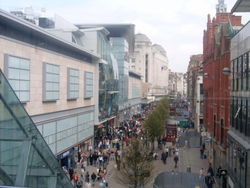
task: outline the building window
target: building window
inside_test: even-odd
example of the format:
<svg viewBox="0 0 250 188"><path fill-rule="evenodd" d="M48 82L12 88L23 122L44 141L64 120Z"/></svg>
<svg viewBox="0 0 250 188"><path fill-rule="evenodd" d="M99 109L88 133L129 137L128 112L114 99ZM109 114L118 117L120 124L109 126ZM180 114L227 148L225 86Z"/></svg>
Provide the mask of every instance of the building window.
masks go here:
<svg viewBox="0 0 250 188"><path fill-rule="evenodd" d="M242 98L238 98L239 102L238 105L240 109L239 112L238 119L239 117L238 121L239 125L239 129L242 134L243 130L243 120L242 122L243 114L243 102Z"/></svg>
<svg viewBox="0 0 250 188"><path fill-rule="evenodd" d="M247 104L247 116L246 131L246 135L249 136L250 136L250 99L248 99Z"/></svg>
<svg viewBox="0 0 250 188"><path fill-rule="evenodd" d="M238 90L241 91L239 90L243 90L243 72L242 69L243 71L243 66L241 65L243 65L242 61L243 59L241 55L238 60L238 74L239 82L239 86Z"/></svg>
<svg viewBox="0 0 250 188"><path fill-rule="evenodd" d="M235 111L235 104L233 96L231 99L231 120L230 118L231 122L230 120L232 127L236 126L234 125L235 123L235 117L234 119Z"/></svg>
<svg viewBox="0 0 250 188"><path fill-rule="evenodd" d="M11 86L15 92L20 101L26 103L24 102L28 102L30 99L30 60L25 58L18 57L9 55L5 55L5 72L7 76L9 82Z"/></svg>
<svg viewBox="0 0 250 188"><path fill-rule="evenodd" d="M242 130L245 135L247 135L247 100L244 98L242 101Z"/></svg>
<svg viewBox="0 0 250 188"><path fill-rule="evenodd" d="M224 127L225 129L224 125L224 121L225 120L221 119L221 145L225 144L224 143Z"/></svg>
<svg viewBox="0 0 250 188"><path fill-rule="evenodd" d="M248 53L247 53L243 55L243 88L244 90L248 90Z"/></svg>
<svg viewBox="0 0 250 188"><path fill-rule="evenodd" d="M84 98L89 98L93 97L93 74L94 73L85 71L85 94Z"/></svg>
<svg viewBox="0 0 250 188"><path fill-rule="evenodd" d="M214 137L216 140L216 133L217 129L216 124L216 115L214 115L214 121L213 119L214 128L213 126L214 130Z"/></svg>
<svg viewBox="0 0 250 188"><path fill-rule="evenodd" d="M233 89L234 91L238 91L238 59L235 59L233 62Z"/></svg>
<svg viewBox="0 0 250 188"><path fill-rule="evenodd" d="M52 64L44 63L43 80L43 101L55 101L59 99L59 85L60 77L59 70L59 66L57 65Z"/></svg>
<svg viewBox="0 0 250 188"><path fill-rule="evenodd" d="M79 70L70 68L68 68L68 99L77 99L79 96Z"/></svg>
<svg viewBox="0 0 250 188"><path fill-rule="evenodd" d="M149 73L148 68L148 54L146 54L145 57L145 82L148 82L148 71Z"/></svg>

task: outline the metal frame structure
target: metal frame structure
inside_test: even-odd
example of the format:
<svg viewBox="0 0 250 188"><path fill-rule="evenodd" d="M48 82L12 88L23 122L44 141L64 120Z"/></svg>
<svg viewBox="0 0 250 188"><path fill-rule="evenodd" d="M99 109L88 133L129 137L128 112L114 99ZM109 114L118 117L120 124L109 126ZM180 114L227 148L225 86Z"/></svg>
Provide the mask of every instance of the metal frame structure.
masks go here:
<svg viewBox="0 0 250 188"><path fill-rule="evenodd" d="M45 141L34 123L26 111L13 90L1 70L0 71L0 185L11 186L42 188L73 188L72 184L58 163L58 162L54 155Z"/></svg>

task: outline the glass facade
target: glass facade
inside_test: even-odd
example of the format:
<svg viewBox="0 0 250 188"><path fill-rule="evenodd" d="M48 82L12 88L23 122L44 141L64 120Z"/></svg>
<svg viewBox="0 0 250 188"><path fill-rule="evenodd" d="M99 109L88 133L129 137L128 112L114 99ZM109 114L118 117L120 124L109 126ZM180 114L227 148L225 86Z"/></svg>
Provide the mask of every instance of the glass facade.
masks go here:
<svg viewBox="0 0 250 188"><path fill-rule="evenodd" d="M126 40L123 38L115 37L110 39L111 40L112 48L112 52L117 60L119 73L119 96L118 100L119 106L121 106L128 102L128 78L129 77L128 70L128 63L129 59L128 52L128 44Z"/></svg>
<svg viewBox="0 0 250 188"><path fill-rule="evenodd" d="M94 73L90 72L85 71L85 93L84 97L87 98L89 98L93 97L93 74Z"/></svg>
<svg viewBox="0 0 250 188"><path fill-rule="evenodd" d="M68 68L68 99L77 99L79 96L79 70L70 68Z"/></svg>
<svg viewBox="0 0 250 188"><path fill-rule="evenodd" d="M94 130L94 114L93 112L89 112L73 116L64 118L56 121L47 122L42 124L38 124L37 127L43 136L45 140L54 154L60 153L65 150L86 139L93 136Z"/></svg>
<svg viewBox="0 0 250 188"><path fill-rule="evenodd" d="M13 56L5 54L5 72L12 87L18 97L21 102L28 102L30 98L30 60L25 58Z"/></svg>
<svg viewBox="0 0 250 188"><path fill-rule="evenodd" d="M141 97L141 85L138 83L133 83L132 86L132 98L137 98Z"/></svg>
<svg viewBox="0 0 250 188"><path fill-rule="evenodd" d="M23 107L14 91L0 70L0 175L0 185L39 188L69 188L73 187L68 178L61 168L57 161L57 160L35 125ZM55 131L53 130L49 130L47 126L45 129L46 135L50 131Z"/></svg>
<svg viewBox="0 0 250 188"><path fill-rule="evenodd" d="M250 135L250 100L249 98L239 97L233 97L231 100L231 123L232 127L239 131L241 133L245 136L249 137Z"/></svg>
<svg viewBox="0 0 250 188"><path fill-rule="evenodd" d="M118 64L111 51L111 45L101 33L98 33L98 52L100 55L102 59L102 63L99 64L99 121L101 121L112 116L112 115L116 115L118 110L118 97L119 91L118 78L119 80L118 73L119 75L118 68Z"/></svg>
<svg viewBox="0 0 250 188"><path fill-rule="evenodd" d="M229 175L233 182L235 187L239 187L246 188L250 186L250 173L249 163L250 165L249 155L249 151L250 145L248 141L250 136L250 100L249 96L250 84L249 80L250 76L249 45L249 38L250 24L248 23L238 32L235 35L231 40L231 68L232 72L231 79L232 77L231 106L231 128L228 134L228 140L229 144L228 155Z"/></svg>
<svg viewBox="0 0 250 188"><path fill-rule="evenodd" d="M43 80L43 100L46 101L55 101L59 99L59 90L60 84L59 86L60 80L60 69L59 65L50 64L46 63L44 63Z"/></svg>

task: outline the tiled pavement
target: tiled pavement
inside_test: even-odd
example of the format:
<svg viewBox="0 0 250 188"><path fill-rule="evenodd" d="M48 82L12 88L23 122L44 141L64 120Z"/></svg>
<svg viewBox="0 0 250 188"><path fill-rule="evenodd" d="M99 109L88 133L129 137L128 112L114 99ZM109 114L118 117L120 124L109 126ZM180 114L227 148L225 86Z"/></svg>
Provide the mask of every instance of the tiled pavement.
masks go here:
<svg viewBox="0 0 250 188"><path fill-rule="evenodd" d="M168 171L172 171L173 170L177 172L185 172L187 171L187 167L190 166L191 168L191 172L199 174L200 169L203 168L205 173L207 171L208 165L208 161L204 159L203 160L199 158L199 148L188 148L182 147L184 148L180 148L179 155L179 163L177 168L174 168L174 164L173 157L168 157L166 166L163 164L161 160L155 160L154 163L153 177L151 182L144 187L147 188L152 188L153 184L154 178L162 172ZM114 167L116 162L112 161L108 165L107 169L108 173L106 178L108 182L110 188L127 188L127 186L122 185L117 182L116 175L117 171ZM97 167L88 166L88 170L91 175L92 172L96 172ZM94 187L97 188L99 183ZM160 150L159 153L159 157L161 153L161 151Z"/></svg>

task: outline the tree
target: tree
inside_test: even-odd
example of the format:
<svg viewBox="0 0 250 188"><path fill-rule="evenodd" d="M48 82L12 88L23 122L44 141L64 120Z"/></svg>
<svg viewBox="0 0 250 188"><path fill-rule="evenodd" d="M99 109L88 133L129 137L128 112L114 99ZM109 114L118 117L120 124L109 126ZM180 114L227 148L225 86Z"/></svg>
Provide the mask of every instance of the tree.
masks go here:
<svg viewBox="0 0 250 188"><path fill-rule="evenodd" d="M165 129L165 125L167 121L169 109L168 108L168 99L166 98L162 98L158 103L156 107L146 120L144 124L144 128L146 133L146 135L150 141L152 145L152 150L154 150L154 145L155 139L160 139L161 137L164 133Z"/></svg>
<svg viewBox="0 0 250 188"><path fill-rule="evenodd" d="M122 164L119 171L116 173L117 177L117 180L121 183L127 185L132 188L143 188L145 184L149 182L151 179L151 174L153 169L153 165L152 163L153 159L151 155L150 154L150 149L142 143L142 141L138 139L130 141L130 142L129 146L125 148L125 156L124 156Z"/></svg>

